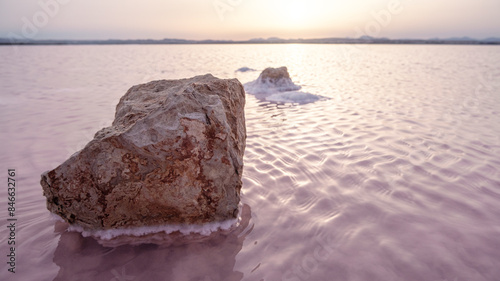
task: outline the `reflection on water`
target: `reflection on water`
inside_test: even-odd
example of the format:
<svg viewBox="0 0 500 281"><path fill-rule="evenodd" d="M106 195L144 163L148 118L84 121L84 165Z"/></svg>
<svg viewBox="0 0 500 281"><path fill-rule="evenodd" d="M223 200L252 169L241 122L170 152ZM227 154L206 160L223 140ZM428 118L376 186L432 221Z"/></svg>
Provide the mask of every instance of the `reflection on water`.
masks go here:
<svg viewBox="0 0 500 281"><path fill-rule="evenodd" d="M242 209L242 219L238 228L228 233L214 233L210 237L190 236L183 236L179 234L163 235L163 237L149 237L149 241L142 239L143 244L134 246L125 244L125 237L120 241L100 241L107 244L103 246L93 238L84 238L77 232L67 232L65 223L57 222L55 227L60 236L59 242L54 254L53 262L60 267L59 273L54 280L104 280L182 280L239 280L243 279L243 273L234 270L237 254L241 251L244 240L251 231L250 223L251 211L249 205L244 205ZM130 241L136 240L132 236Z"/></svg>

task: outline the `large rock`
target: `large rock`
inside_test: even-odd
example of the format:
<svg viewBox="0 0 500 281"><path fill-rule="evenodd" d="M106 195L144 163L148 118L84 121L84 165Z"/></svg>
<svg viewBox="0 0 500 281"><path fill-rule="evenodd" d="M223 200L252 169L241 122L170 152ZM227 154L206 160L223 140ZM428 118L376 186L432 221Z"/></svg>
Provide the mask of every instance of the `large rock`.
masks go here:
<svg viewBox="0 0 500 281"><path fill-rule="evenodd" d="M48 209L68 222L89 229L108 229L121 227L158 225L169 223L205 223L235 218L238 212L246 135L244 114L245 92L240 82L236 79L222 80L208 74L189 79L156 81L132 87L121 99L117 105L115 119L111 126L98 131L92 141L55 169L42 174L41 184L46 197Z"/></svg>

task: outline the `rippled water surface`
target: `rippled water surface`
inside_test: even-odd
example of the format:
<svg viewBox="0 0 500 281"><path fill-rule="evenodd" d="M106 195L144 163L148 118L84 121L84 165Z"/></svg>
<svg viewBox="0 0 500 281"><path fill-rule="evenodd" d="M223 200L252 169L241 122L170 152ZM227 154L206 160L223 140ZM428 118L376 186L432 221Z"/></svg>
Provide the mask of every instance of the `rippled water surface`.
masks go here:
<svg viewBox="0 0 500 281"><path fill-rule="evenodd" d="M47 46L1 47L0 92L0 153L4 187L1 196L0 275L2 280L267 280L434 280L439 281L500 280L500 46L313 45L152 45L148 46ZM302 91L327 98L309 104L275 104L247 94L246 121L248 134L242 190L243 214L242 224L236 232L214 234L210 239L194 239L188 243L103 246L93 239L66 230L66 225L54 222L46 208L39 181L41 173L55 167L90 141L97 130L111 124L118 99L133 85L158 79L174 79L209 73L221 78L238 78L243 83L255 80L263 68L287 66L293 81L302 87ZM8 273L7 256L7 169L16 169L16 275ZM257 71L235 71L243 67L253 68Z"/></svg>

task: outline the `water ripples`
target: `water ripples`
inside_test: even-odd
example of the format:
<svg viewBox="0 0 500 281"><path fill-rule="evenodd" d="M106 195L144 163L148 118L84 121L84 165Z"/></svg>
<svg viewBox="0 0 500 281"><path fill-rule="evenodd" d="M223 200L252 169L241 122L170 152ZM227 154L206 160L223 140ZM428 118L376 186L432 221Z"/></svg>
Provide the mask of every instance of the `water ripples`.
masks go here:
<svg viewBox="0 0 500 281"><path fill-rule="evenodd" d="M491 235L496 228L483 226L483 224L495 225L493 216L499 209L490 204L498 201L500 180L497 155L500 151L499 141L483 143L478 134L489 134L486 127L475 127L476 140L468 132L468 124L461 120L438 114L442 109L420 97L409 98L399 101L393 97L386 100L387 104L375 107L362 98L339 104L337 100L320 101L316 104L290 108L281 108L249 98L247 110L261 112L247 123L251 136L247 145L244 176L251 180L244 183L246 200L260 201L259 210L283 208L288 212L279 212L280 218L270 215L259 222L262 228L272 228L275 223L284 220L295 227L293 237L305 237L300 246L294 245L297 255L307 255L315 244L314 239L325 233L329 234L331 246L336 248L323 267L290 273L295 277L316 280L329 276L327 268L335 268L335 264L343 264L347 269L337 271L345 274L333 280L428 280L429 276L466 280L485 267L470 259L463 250L456 250L457 245L486 247L494 245L478 241L476 230L482 228ZM499 255L484 248L475 254L482 260L497 259ZM274 255L307 269L303 258L289 258L288 254ZM436 272L434 263L447 270ZM490 236L490 243L497 244L500 240ZM353 264L371 265L362 270ZM283 235L283 230L277 229L275 235ZM414 245L428 245L418 250ZM282 122L271 122L278 116ZM481 277L493 276L490 271ZM443 97L439 103L449 102Z"/></svg>
<svg viewBox="0 0 500 281"><path fill-rule="evenodd" d="M25 266L20 274L22 279L59 280L66 278L108 280L123 272L139 279L209 280L495 280L500 274L498 267L500 236L500 119L497 80L488 80L488 91L476 92L484 71L499 73L500 53L498 48L481 46L366 46L366 53L353 46L323 45L194 46L88 46L20 48L23 57L4 56L12 67L1 69L0 81L5 87L0 102L5 108L2 112L2 164L18 166L23 191L20 200L20 255ZM115 104L131 85L156 79L188 77L209 72L222 78L235 76L245 83L256 79L261 69L286 65L293 79L309 93L330 98L306 105L276 104L247 95L246 115L247 141L244 162L242 201L248 206L246 224L238 234L220 235L212 239L179 245L103 246L90 238L66 232L49 218L38 182L40 173L59 164L93 137L94 132L111 123ZM244 65L258 71L234 72ZM458 70L448 66L451 62L462 67Z"/></svg>

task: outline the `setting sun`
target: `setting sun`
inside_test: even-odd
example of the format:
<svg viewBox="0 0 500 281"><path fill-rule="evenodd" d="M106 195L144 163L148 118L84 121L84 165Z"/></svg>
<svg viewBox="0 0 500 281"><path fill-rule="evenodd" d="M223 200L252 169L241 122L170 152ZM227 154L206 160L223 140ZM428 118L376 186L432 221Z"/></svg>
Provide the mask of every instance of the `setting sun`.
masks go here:
<svg viewBox="0 0 500 281"><path fill-rule="evenodd" d="M294 0L288 2L286 9L284 9L284 18L288 20L288 24L294 25L305 24L308 19L309 21L310 11L309 9L308 11L308 6L306 2L307 1L298 0Z"/></svg>

